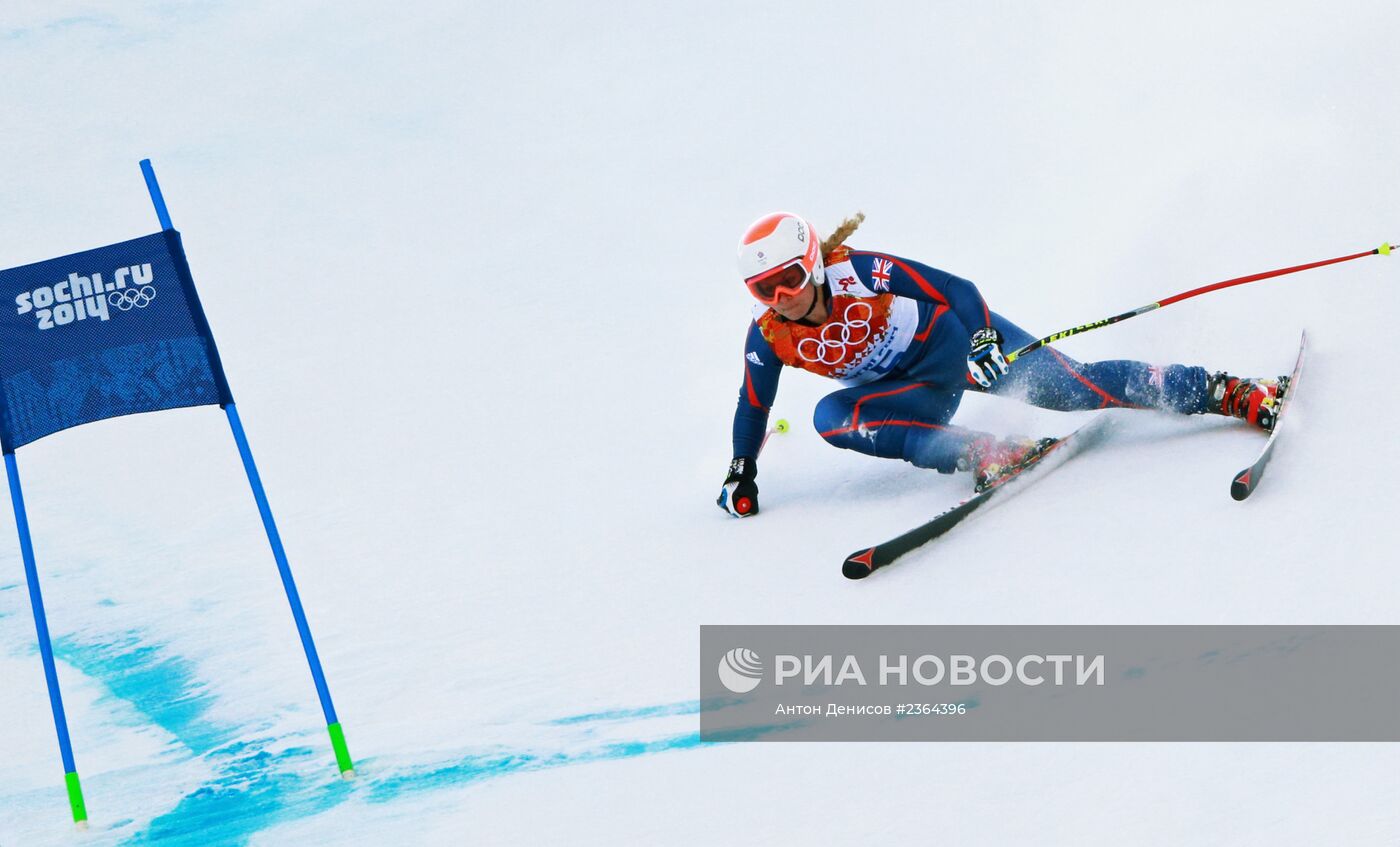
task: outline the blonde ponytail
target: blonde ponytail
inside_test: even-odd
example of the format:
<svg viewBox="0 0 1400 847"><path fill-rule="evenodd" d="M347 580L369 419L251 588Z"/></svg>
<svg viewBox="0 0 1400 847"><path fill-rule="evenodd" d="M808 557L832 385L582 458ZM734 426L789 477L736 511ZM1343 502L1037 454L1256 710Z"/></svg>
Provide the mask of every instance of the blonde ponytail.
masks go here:
<svg viewBox="0 0 1400 847"><path fill-rule="evenodd" d="M862 212L858 211L852 216L846 218L833 232L828 238L822 241L821 246L823 255L829 254L843 243L849 236L853 234L866 217Z"/></svg>

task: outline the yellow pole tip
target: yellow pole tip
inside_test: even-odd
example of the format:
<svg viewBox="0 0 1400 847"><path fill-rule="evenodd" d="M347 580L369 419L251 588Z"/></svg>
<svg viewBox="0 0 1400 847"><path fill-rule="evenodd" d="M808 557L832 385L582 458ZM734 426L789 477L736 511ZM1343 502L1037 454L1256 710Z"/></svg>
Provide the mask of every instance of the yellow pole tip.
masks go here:
<svg viewBox="0 0 1400 847"><path fill-rule="evenodd" d="M782 433L789 431L789 422L785 419L779 419L776 423L775 428L777 432Z"/></svg>
<svg viewBox="0 0 1400 847"><path fill-rule="evenodd" d="M1392 246L1388 243L1384 243L1378 248L1378 252L1382 255L1389 255L1392 250Z"/></svg>

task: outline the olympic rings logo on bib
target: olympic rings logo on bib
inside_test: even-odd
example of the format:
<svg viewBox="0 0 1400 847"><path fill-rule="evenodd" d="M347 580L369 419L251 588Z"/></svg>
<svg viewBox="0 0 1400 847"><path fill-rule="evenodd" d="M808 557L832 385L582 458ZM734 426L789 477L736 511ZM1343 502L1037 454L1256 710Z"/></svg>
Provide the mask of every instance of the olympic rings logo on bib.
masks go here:
<svg viewBox="0 0 1400 847"><path fill-rule="evenodd" d="M152 302L156 295L156 290L153 286L145 285L138 289L134 288L111 292L107 296L108 301L111 306L123 311L128 311L134 308L144 308Z"/></svg>
<svg viewBox="0 0 1400 847"><path fill-rule="evenodd" d="M864 344L870 339L872 332L870 322L873 315L873 308L869 302L856 301L848 304L843 312L841 320L824 326L818 336L801 339L796 346L797 353L806 362L832 366L840 364L848 358L851 349ZM864 308L863 316L856 312Z"/></svg>

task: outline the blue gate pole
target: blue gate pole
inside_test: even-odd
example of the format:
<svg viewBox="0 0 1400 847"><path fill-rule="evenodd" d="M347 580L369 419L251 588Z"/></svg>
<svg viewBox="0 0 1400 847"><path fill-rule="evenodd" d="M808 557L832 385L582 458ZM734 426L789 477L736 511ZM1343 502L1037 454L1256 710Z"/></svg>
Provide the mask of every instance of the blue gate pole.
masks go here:
<svg viewBox="0 0 1400 847"><path fill-rule="evenodd" d="M353 761L349 753L343 730L338 720L315 645L275 521L241 422L234 403L229 402L224 408L274 555L325 718L337 764L342 776L348 779L354 777ZM163 230L174 229L169 214L149 159L139 162Z"/></svg>
<svg viewBox="0 0 1400 847"><path fill-rule="evenodd" d="M338 720L313 639L276 524L240 419L234 403L228 403L225 410L276 561L323 711L341 775L348 779L354 777L353 762L349 754L342 728Z"/></svg>
<svg viewBox="0 0 1400 847"><path fill-rule="evenodd" d="M173 226L162 194L149 159L143 159L139 163L161 226L163 230L172 230Z"/></svg>
<svg viewBox="0 0 1400 847"><path fill-rule="evenodd" d="M87 819L87 813L72 750L40 586L15 455L7 451L5 461L12 501L39 646L59 744L69 802L75 824L84 826Z"/></svg>

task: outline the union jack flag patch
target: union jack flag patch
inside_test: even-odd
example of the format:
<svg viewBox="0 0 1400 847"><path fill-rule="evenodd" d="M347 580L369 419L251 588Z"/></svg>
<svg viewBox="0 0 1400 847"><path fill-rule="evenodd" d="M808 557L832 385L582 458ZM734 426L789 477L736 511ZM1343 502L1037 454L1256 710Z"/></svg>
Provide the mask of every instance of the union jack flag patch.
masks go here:
<svg viewBox="0 0 1400 847"><path fill-rule="evenodd" d="M872 286L875 291L886 292L890 291L890 277L892 266L892 261L885 259L875 258L871 273L872 281Z"/></svg>

